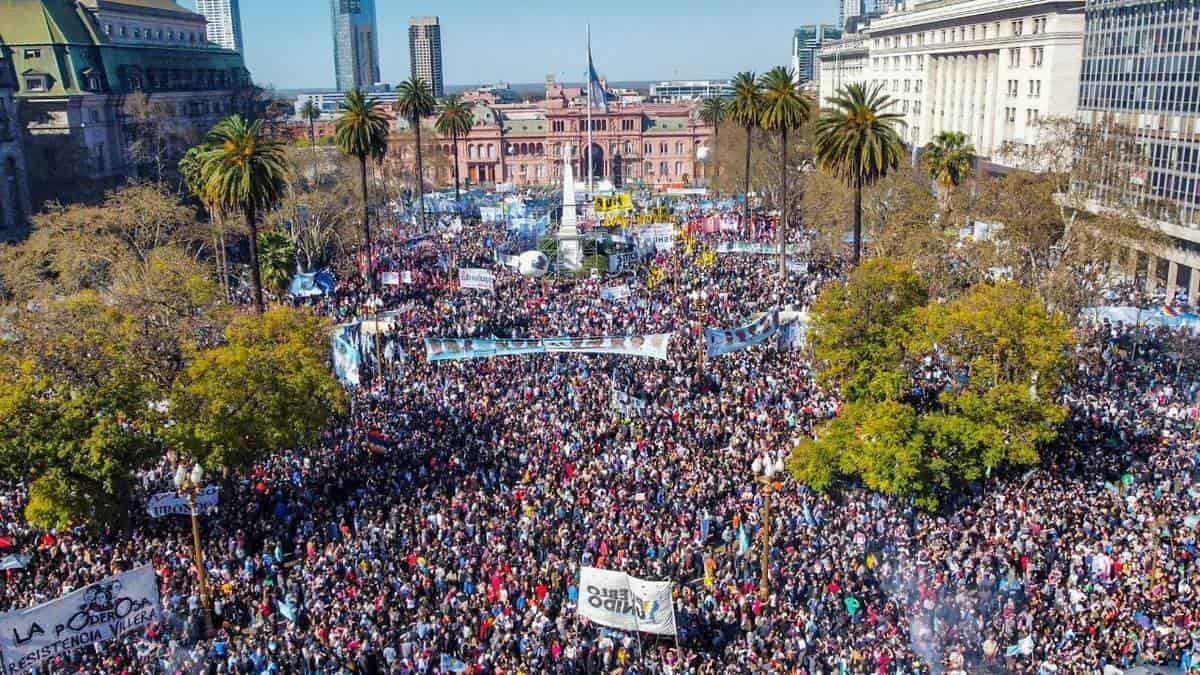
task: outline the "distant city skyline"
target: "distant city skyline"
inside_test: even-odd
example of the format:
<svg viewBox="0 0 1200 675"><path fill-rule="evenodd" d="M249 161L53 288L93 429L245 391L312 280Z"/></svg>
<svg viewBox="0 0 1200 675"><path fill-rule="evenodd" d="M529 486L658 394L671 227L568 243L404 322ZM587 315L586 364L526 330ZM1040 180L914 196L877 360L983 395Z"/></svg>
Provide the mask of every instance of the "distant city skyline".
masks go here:
<svg viewBox="0 0 1200 675"><path fill-rule="evenodd" d="M518 11L511 6L472 2L438 3L376 3L381 81L394 84L409 77L408 19L412 16L437 15L443 27L444 80L447 87L500 81L537 83L550 73L563 80L580 81L584 68L584 25L591 22L594 54L600 74L612 80L714 79L728 77L740 70L763 71L777 65L790 65L792 31L803 24L836 22L841 0L816 0L808 4L774 0L757 3L753 10L712 1L662 0L656 4L632 0L615 0L604 7L604 16L590 16L575 8L537 0ZM245 61L256 83L287 89L334 88L335 82L329 0L259 0L241 5ZM179 0L183 5L195 9L197 0Z"/></svg>

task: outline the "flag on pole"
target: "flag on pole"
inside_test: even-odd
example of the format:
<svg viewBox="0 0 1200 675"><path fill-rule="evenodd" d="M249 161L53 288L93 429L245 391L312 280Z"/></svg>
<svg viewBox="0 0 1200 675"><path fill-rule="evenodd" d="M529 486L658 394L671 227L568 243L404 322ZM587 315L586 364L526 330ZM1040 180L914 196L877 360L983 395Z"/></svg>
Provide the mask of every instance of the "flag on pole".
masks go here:
<svg viewBox="0 0 1200 675"><path fill-rule="evenodd" d="M590 107L601 110L606 113L608 112L606 93L604 88L601 83L595 68L590 47L590 26L588 30L587 47L588 75L588 102Z"/></svg>

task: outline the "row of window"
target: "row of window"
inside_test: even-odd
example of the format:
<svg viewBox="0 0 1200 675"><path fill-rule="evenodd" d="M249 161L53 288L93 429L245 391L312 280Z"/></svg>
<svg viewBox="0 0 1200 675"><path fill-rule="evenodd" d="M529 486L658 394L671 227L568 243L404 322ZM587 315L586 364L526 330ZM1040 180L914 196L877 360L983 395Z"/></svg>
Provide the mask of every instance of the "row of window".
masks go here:
<svg viewBox="0 0 1200 675"><path fill-rule="evenodd" d="M1042 80L1028 80L1028 97L1033 98L1041 98ZM1010 98L1015 98L1019 96L1020 86L1020 81L1015 79L1007 80L1007 96Z"/></svg>
<svg viewBox="0 0 1200 675"><path fill-rule="evenodd" d="M155 28L140 26L129 26L122 24L115 27L110 23L106 23L104 29L107 36L111 37L115 34L122 38L144 39L170 43L189 44L204 43L206 38L204 31L188 31L171 29Z"/></svg>
<svg viewBox="0 0 1200 675"><path fill-rule="evenodd" d="M531 155L540 156L544 155L544 148L542 143L510 143L506 146L508 155ZM493 146L489 144L467 144L466 149L466 158L471 159L493 159ZM622 144L611 143L608 150L611 157L623 152L625 156L633 155L634 147L633 142L627 141ZM674 155L683 155L688 152L688 146L683 142L675 142L674 147ZM662 142L657 145L657 154L671 154L672 146L666 142ZM653 143L645 143L644 148L644 155L650 155L655 153L656 147ZM561 152L562 148L560 143L554 143L552 147L553 156L557 157ZM445 154L453 155L453 145L444 145L442 149ZM574 147L573 152L579 152Z"/></svg>
<svg viewBox="0 0 1200 675"><path fill-rule="evenodd" d="M638 120L634 119L620 119L620 131L639 131ZM567 132L567 122L564 120L553 120L551 123L551 131L555 133L563 133ZM592 131L608 131L607 119L592 119ZM571 126L571 131L585 132L587 128L587 119L581 119Z"/></svg>
<svg viewBox="0 0 1200 675"><path fill-rule="evenodd" d="M1037 124L1040 118L1040 113L1038 109L1033 108L1025 109L1025 124L1031 126ZM1017 119L1018 111L1017 107L1005 107L1005 121L1010 124L1016 123Z"/></svg>
<svg viewBox="0 0 1200 675"><path fill-rule="evenodd" d="M924 31L898 36L888 36L874 39L873 46L877 49L909 48L930 45L982 40L1007 36L1018 37L1025 35L1026 19L1009 21L1007 34L1001 32L1005 22L998 21L945 29ZM1027 21L1033 35L1047 33L1047 16L1037 16Z"/></svg>

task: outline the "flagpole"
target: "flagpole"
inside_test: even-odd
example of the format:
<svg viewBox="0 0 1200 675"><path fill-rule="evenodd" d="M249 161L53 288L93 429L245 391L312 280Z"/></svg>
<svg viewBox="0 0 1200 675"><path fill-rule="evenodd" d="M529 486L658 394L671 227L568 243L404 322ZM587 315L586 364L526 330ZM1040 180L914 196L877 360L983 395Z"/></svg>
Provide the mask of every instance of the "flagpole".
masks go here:
<svg viewBox="0 0 1200 675"><path fill-rule="evenodd" d="M586 39L587 49L587 72L586 76L587 88L587 145L586 160L588 164L588 192L590 197L593 189L592 135L592 106L593 106L591 77L592 69L592 65L590 49L590 22L587 26L587 35Z"/></svg>

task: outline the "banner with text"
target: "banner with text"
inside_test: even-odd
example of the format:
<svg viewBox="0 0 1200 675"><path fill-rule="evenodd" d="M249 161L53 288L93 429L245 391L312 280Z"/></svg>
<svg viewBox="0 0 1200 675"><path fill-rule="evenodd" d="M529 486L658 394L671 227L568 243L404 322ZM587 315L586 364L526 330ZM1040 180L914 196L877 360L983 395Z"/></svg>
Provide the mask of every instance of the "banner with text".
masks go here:
<svg viewBox="0 0 1200 675"><path fill-rule="evenodd" d="M468 288L482 290L494 290L494 274L489 270L478 268L458 268L459 280L461 288Z"/></svg>
<svg viewBox="0 0 1200 675"><path fill-rule="evenodd" d="M147 510L150 516L156 518L171 515L190 515L191 511L187 499L174 492L163 492L152 495L147 502ZM195 498L196 511L198 515L210 513L216 510L219 499L219 486L206 486Z"/></svg>
<svg viewBox="0 0 1200 675"><path fill-rule="evenodd" d="M672 600L672 582L658 582L639 579L621 572L581 566L578 614L598 624L606 627L664 635L675 635L677 631Z"/></svg>
<svg viewBox="0 0 1200 675"><path fill-rule="evenodd" d="M716 245L716 252L723 253L760 255L779 255L779 245L751 242L721 242ZM792 244L786 248L789 255L808 252L808 247Z"/></svg>
<svg viewBox="0 0 1200 675"><path fill-rule="evenodd" d="M573 337L530 339L484 339L424 338L427 357L430 362L516 355L552 353L569 353L620 354L634 356L641 356L666 360L671 333L618 337Z"/></svg>
<svg viewBox="0 0 1200 675"><path fill-rule="evenodd" d="M627 417L639 417L645 415L647 408L647 403L641 399L621 390L614 388L612 391L612 409L616 412Z"/></svg>
<svg viewBox="0 0 1200 675"><path fill-rule="evenodd" d="M723 329L705 328L705 334L707 349L707 356L711 357L718 356L738 351L762 342L776 334L779 328L779 320L778 311L764 314L756 320L746 325L731 329Z"/></svg>
<svg viewBox="0 0 1200 675"><path fill-rule="evenodd" d="M154 568L149 564L124 573L106 578L52 601L33 607L0 615L0 649L3 653L6 673L25 673L46 660L67 654L81 648L116 638L128 632L142 629L159 618L159 595Z"/></svg>

